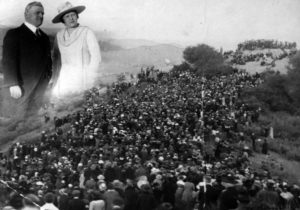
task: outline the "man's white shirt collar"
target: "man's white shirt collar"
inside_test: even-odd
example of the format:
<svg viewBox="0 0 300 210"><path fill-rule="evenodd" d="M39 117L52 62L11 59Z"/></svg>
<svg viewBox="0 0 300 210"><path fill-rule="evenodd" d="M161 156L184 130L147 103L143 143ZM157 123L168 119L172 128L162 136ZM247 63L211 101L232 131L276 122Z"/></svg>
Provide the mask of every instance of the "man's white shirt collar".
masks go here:
<svg viewBox="0 0 300 210"><path fill-rule="evenodd" d="M36 33L37 27L25 21L24 25L25 24L35 35Z"/></svg>

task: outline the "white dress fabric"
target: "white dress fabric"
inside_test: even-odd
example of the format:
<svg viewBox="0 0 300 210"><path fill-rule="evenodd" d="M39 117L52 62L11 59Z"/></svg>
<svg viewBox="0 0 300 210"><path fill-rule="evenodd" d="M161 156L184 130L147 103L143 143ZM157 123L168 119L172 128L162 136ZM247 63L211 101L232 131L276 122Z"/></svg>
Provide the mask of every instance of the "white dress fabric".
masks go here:
<svg viewBox="0 0 300 210"><path fill-rule="evenodd" d="M53 90L53 93L58 96L62 96L74 93L78 93L90 88L94 85L95 77L100 64L101 60L100 48L96 37L92 31L87 27L82 26L78 26L70 35L67 30L68 29L63 29L57 33L56 37L61 59L61 67L57 82Z"/></svg>

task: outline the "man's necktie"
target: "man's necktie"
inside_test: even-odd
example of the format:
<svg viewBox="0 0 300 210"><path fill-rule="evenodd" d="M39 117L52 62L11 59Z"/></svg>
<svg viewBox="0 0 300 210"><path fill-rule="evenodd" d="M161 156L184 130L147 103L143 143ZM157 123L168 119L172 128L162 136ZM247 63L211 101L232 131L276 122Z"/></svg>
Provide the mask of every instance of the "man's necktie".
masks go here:
<svg viewBox="0 0 300 210"><path fill-rule="evenodd" d="M37 28L36 31L36 33L35 33L37 37L40 37L41 36L41 32L39 28Z"/></svg>

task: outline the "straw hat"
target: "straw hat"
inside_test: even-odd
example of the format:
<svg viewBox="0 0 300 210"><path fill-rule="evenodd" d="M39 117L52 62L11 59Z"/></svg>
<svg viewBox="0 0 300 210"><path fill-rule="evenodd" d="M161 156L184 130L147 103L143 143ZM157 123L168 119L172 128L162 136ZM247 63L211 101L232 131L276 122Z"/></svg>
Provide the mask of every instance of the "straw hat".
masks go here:
<svg viewBox="0 0 300 210"><path fill-rule="evenodd" d="M65 2L65 3L58 7L58 14L53 18L52 22L55 23L60 23L63 16L68 13L72 11L76 11L77 13L78 14L85 10L86 7L84 6L74 6L69 2Z"/></svg>

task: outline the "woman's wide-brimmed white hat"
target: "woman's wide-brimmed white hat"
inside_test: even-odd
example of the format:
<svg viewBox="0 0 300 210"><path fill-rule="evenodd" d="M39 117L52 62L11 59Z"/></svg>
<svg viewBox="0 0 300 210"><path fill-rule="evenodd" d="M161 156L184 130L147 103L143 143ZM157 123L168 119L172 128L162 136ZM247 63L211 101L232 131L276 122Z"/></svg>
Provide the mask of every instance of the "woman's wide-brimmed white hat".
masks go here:
<svg viewBox="0 0 300 210"><path fill-rule="evenodd" d="M53 18L52 22L55 23L60 23L63 16L68 13L72 11L76 11L77 13L78 14L85 10L86 7L84 6L74 6L69 2L65 2L65 3L58 7L58 14Z"/></svg>

